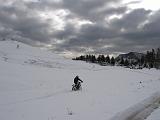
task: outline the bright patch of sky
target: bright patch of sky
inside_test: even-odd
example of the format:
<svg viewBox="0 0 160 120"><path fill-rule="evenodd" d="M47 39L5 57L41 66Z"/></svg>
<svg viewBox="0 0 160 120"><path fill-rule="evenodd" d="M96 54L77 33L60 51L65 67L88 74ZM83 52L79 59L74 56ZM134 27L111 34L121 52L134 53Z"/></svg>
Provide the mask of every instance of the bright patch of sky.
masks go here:
<svg viewBox="0 0 160 120"><path fill-rule="evenodd" d="M68 11L61 9L62 10L50 11L40 12L39 14L42 19L47 20L51 23L51 28L58 30L63 30L63 29L65 25L65 20L64 22L65 17L70 13Z"/></svg>
<svg viewBox="0 0 160 120"><path fill-rule="evenodd" d="M133 2L130 4L128 4L129 7L134 9L137 8L143 8L152 10L156 10L160 9L160 1L158 0L137 0L139 1L131 0L123 0L124 3L128 3Z"/></svg>
<svg viewBox="0 0 160 120"><path fill-rule="evenodd" d="M123 18L121 17L124 15L119 15L113 14L115 15L112 15L108 17L105 18L105 20L109 23L114 19L118 18L117 19Z"/></svg>

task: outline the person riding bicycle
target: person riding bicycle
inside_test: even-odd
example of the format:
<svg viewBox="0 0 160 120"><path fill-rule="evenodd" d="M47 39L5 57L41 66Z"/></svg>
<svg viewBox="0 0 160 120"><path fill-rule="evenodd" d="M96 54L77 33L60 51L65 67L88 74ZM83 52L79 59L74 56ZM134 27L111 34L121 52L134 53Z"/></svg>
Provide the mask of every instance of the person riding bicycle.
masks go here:
<svg viewBox="0 0 160 120"><path fill-rule="evenodd" d="M78 88L79 87L79 83L82 82L84 82L79 78L78 74L74 79L75 86Z"/></svg>

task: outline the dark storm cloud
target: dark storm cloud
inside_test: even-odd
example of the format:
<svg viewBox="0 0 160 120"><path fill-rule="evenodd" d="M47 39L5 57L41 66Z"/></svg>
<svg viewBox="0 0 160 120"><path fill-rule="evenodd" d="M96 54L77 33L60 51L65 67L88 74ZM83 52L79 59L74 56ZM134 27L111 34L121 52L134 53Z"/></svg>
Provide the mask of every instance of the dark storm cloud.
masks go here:
<svg viewBox="0 0 160 120"><path fill-rule="evenodd" d="M158 23L159 21L158 12L151 16L149 16L151 12L150 10L140 9L136 9L126 14L121 18L113 19L109 26L107 27L100 25L102 24L95 23L97 24L86 25L82 26L79 32L77 33L71 33L74 34L74 38L69 39L67 42L60 46L63 48L74 51L74 50L79 51L79 50L82 46L88 48L92 48L94 49L94 53L103 53L110 54L115 52L136 51L142 51L156 47L160 47L157 45L160 45L160 41L159 39L160 37L158 32L160 28ZM138 26L142 24L147 20L149 20L149 23L145 24L142 28L137 28L140 27ZM106 48L104 46L107 45L111 45L110 47ZM122 27L125 31L121 31ZM150 19L154 17L154 20ZM86 51L83 48L82 51Z"/></svg>
<svg viewBox="0 0 160 120"><path fill-rule="evenodd" d="M104 16L105 15L107 15L118 14L116 15L120 14L124 14L127 10L128 8L125 6L122 6L114 8L109 8L103 11Z"/></svg>
<svg viewBox="0 0 160 120"><path fill-rule="evenodd" d="M157 47L160 47L160 33L159 35L160 27L160 23L159 25L160 17L160 11L158 11L152 15L150 15L148 19L144 19L149 21L143 26L142 27L141 29L135 30L131 32L127 32L123 34L122 35L123 38L127 40L125 41L130 41L132 45L137 46L141 46L143 48L147 49L147 48L149 49Z"/></svg>
<svg viewBox="0 0 160 120"><path fill-rule="evenodd" d="M155 13L156 14L151 15L151 17L149 23L146 24L143 28L143 29L146 33L146 35L147 37L152 36L150 37L160 38L160 33L159 35L160 27L160 23L159 25L160 17L160 10Z"/></svg>
<svg viewBox="0 0 160 120"><path fill-rule="evenodd" d="M66 43L70 45L83 46L90 45L94 45L94 44L99 42L99 40L109 38L116 37L117 35L117 30L109 28L106 27L98 24L89 24L87 25L83 25L79 31L77 33L74 29L76 28L71 28L70 30L59 32L59 33L56 37L58 38L56 39L61 39L62 36L67 39L68 37L69 41ZM70 36L74 36L72 37L70 39ZM69 33L71 34L68 34Z"/></svg>
<svg viewBox="0 0 160 120"><path fill-rule="evenodd" d="M132 1L126 4L122 4L121 0L76 0L63 0L59 1L49 0L26 1L18 0L8 1L0 0L0 39L7 38L13 38L16 40L33 45L35 45L40 42L40 43L49 44L49 43L54 44L54 51L64 52L65 51L69 51L89 53L98 53L109 54L121 52L127 52L132 50L139 51L146 50L152 48L159 47L160 43L160 23L159 25L160 17L160 11L154 12L150 10L140 9L129 9L127 5L139 3L141 1ZM47 17L45 19L40 15L41 13ZM64 13L56 13L61 9ZM117 15L122 17L113 17Z"/></svg>
<svg viewBox="0 0 160 120"><path fill-rule="evenodd" d="M79 32L74 32L75 30L72 31L72 35L75 35L71 37L70 38L69 34L61 34L62 36L66 35L65 36L67 40L62 44L58 45L57 51L61 51L63 48L63 50L72 51L88 53L93 53L91 54L98 53L102 53L102 47L107 44L111 44L114 40L112 40L112 38L116 38L118 35L118 31L115 29L108 28L97 24L92 24L94 25L83 25ZM90 48L94 50L91 52L89 52L86 50ZM104 50L103 53L105 53ZM59 49L60 48L62 49Z"/></svg>
<svg viewBox="0 0 160 120"><path fill-rule="evenodd" d="M29 9L41 11L48 10L54 10L58 9L63 8L62 2L57 2L53 0L54 1L50 0L39 0L36 2L26 2L25 4Z"/></svg>
<svg viewBox="0 0 160 120"><path fill-rule="evenodd" d="M49 29L49 24L45 22L41 21L41 19L37 16L35 11L32 11L28 9L19 7L14 5L12 6L2 6L1 4L0 9L0 27L3 28L3 32L1 29L0 33L1 35L0 37L7 37L12 35L17 36L28 39L35 41L39 41L46 42L50 40L49 35L47 31L48 27Z"/></svg>
<svg viewBox="0 0 160 120"><path fill-rule="evenodd" d="M53 33L54 35L53 36L58 39L61 40L70 39L68 38L77 34L76 31L76 27L75 29L74 25L70 24L67 24L64 28L64 30L58 30Z"/></svg>
<svg viewBox="0 0 160 120"><path fill-rule="evenodd" d="M75 0L63 0L63 7L70 10L74 15L75 13L78 17L82 18L89 19L92 21L97 20L96 18L100 16L102 14L99 14L98 9L103 8L103 6L105 10L108 6L106 6L110 3L113 3L121 1L119 0L106 0L108 1L104 0L79 0L75 2Z"/></svg>
<svg viewBox="0 0 160 120"><path fill-rule="evenodd" d="M137 29L138 25L146 20L148 16L151 11L149 10L141 9L137 9L133 11L128 14L126 14L120 19L116 19L112 21L112 25L113 27L121 29L122 28L129 30Z"/></svg>

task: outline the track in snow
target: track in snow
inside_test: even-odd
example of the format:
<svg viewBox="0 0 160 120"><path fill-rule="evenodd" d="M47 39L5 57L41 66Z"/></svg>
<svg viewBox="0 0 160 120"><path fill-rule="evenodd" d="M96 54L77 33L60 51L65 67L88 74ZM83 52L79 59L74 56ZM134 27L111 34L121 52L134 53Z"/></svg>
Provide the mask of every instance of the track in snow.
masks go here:
<svg viewBox="0 0 160 120"><path fill-rule="evenodd" d="M59 91L45 95L34 97L33 97L26 99L13 102L10 103L0 104L0 106L7 105L17 104L26 102L38 100L45 99L56 96L57 95L65 94L73 91L69 90L65 90L61 91L63 90Z"/></svg>
<svg viewBox="0 0 160 120"><path fill-rule="evenodd" d="M157 92L152 95L152 96L137 104L132 107L131 107L124 111L119 113L115 116L112 118L110 119L113 120L144 120L156 109L160 106L160 92Z"/></svg>

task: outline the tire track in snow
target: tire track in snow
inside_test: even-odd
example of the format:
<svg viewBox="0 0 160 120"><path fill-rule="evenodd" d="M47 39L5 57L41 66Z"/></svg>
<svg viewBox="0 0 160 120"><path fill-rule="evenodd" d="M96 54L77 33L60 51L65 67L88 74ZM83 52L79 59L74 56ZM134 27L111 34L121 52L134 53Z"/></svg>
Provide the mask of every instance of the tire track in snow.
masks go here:
<svg viewBox="0 0 160 120"><path fill-rule="evenodd" d="M2 104L0 104L0 106L7 105L11 105L16 104L23 103L31 101L39 100L48 98L53 97L57 95L68 93L72 90L70 90L66 89L68 90L59 91L45 95L35 97L27 98L26 99L13 102Z"/></svg>
<svg viewBox="0 0 160 120"><path fill-rule="evenodd" d="M153 94L153 95L139 103L135 105L134 106L127 109L126 110L119 113L109 120L144 120L156 109L160 106L160 92L157 92Z"/></svg>

